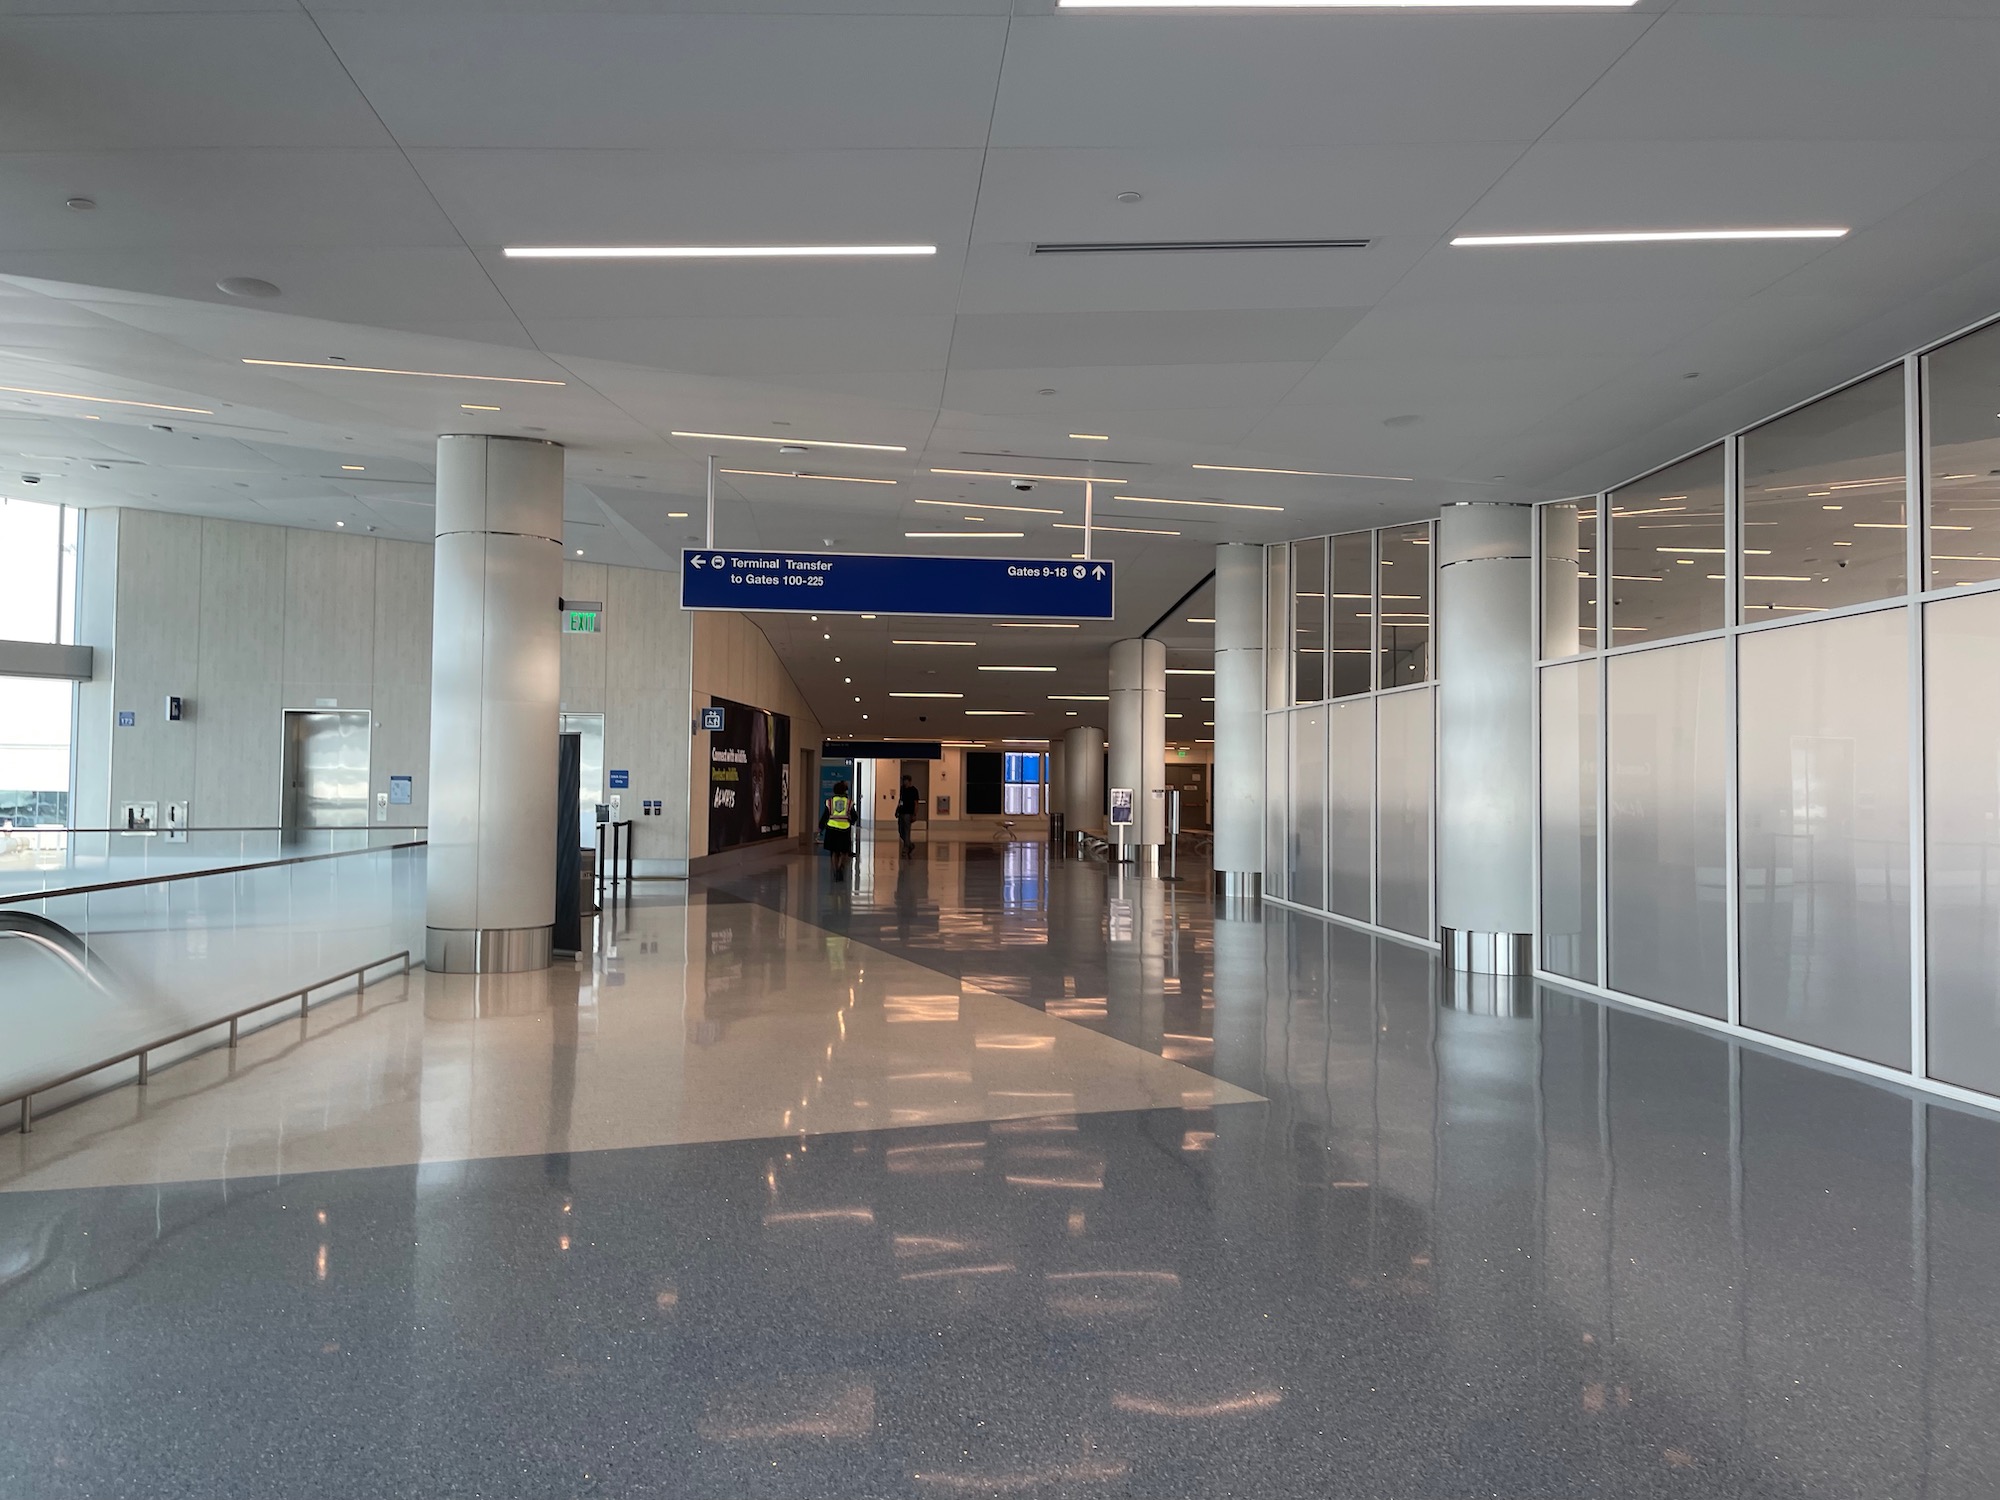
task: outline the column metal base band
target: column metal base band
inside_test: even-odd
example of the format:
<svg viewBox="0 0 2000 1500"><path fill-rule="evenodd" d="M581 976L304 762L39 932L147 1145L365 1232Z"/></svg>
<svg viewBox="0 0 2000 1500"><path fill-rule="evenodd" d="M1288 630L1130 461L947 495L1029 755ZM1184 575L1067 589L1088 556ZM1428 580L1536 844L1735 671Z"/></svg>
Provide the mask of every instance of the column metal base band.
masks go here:
<svg viewBox="0 0 2000 1500"><path fill-rule="evenodd" d="M1215 870L1213 874L1213 889L1215 895L1230 900L1255 900L1260 898L1262 893L1262 871L1246 871Z"/></svg>
<svg viewBox="0 0 2000 1500"><path fill-rule="evenodd" d="M1533 974L1533 934L1484 932L1439 927L1440 953L1448 969L1472 973L1516 976Z"/></svg>
<svg viewBox="0 0 2000 1500"><path fill-rule="evenodd" d="M449 929L427 928L425 967L433 972L469 974L510 973L546 969L551 965L553 950L553 925L512 929Z"/></svg>

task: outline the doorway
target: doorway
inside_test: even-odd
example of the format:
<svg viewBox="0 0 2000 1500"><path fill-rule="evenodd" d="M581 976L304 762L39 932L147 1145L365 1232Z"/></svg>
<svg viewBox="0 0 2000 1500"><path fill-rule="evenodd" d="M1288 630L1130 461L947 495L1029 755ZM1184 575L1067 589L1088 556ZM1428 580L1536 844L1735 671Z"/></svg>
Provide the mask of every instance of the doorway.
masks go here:
<svg viewBox="0 0 2000 1500"><path fill-rule="evenodd" d="M559 733L578 735L580 740L580 782L579 803L581 848L595 848L597 807L601 804L604 794L604 713L562 713L559 717Z"/></svg>
<svg viewBox="0 0 2000 1500"><path fill-rule="evenodd" d="M285 711L282 828L288 834L317 829L366 827L368 823L372 715L366 710Z"/></svg>
<svg viewBox="0 0 2000 1500"><path fill-rule="evenodd" d="M905 759L901 763L896 795L899 802L901 794L901 779L908 779L915 788L917 795L917 821L927 825L931 815L930 786L930 761Z"/></svg>

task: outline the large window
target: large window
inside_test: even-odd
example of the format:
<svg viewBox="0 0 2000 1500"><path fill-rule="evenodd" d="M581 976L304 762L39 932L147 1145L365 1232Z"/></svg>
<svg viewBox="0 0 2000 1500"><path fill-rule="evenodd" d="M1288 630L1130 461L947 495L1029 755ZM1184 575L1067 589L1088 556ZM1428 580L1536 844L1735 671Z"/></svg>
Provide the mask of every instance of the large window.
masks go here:
<svg viewBox="0 0 2000 1500"><path fill-rule="evenodd" d="M1611 557L1611 645L1618 646L1720 629L1728 621L1725 564L1728 549L1724 505L1724 449L1718 445L1610 494Z"/></svg>
<svg viewBox="0 0 2000 1500"><path fill-rule="evenodd" d="M1929 588L1945 588L2000 578L2000 327L1989 327L1946 346L1925 358L1926 386L1927 476L1930 500Z"/></svg>
<svg viewBox="0 0 2000 1500"><path fill-rule="evenodd" d="M1004 811L1008 814L1039 815L1043 810L1043 786L1046 754L1007 752L1004 756Z"/></svg>
<svg viewBox="0 0 2000 1500"><path fill-rule="evenodd" d="M68 680L0 677L0 827L64 826L69 822L74 685ZM76 543L79 512L63 506L0 497L0 562L6 573L0 584L0 639L46 644L75 642ZM5 857L4 838L0 838L0 857Z"/></svg>
<svg viewBox="0 0 2000 1500"><path fill-rule="evenodd" d="M1746 624L1902 595L1906 581L1907 494L1904 372L1900 365L1826 397L1750 432L1743 438L1742 551L1742 619Z"/></svg>

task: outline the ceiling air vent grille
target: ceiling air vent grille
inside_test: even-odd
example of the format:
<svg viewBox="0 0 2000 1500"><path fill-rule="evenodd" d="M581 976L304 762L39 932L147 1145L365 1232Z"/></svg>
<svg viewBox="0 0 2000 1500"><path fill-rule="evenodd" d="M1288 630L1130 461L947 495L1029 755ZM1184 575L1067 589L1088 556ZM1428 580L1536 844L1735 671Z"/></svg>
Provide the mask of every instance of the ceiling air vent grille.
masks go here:
<svg viewBox="0 0 2000 1500"><path fill-rule="evenodd" d="M1281 251L1361 249L1369 246L1371 240L1361 239L1281 239L1118 242L1036 243L1032 252L1039 255L1084 255L1242 251Z"/></svg>

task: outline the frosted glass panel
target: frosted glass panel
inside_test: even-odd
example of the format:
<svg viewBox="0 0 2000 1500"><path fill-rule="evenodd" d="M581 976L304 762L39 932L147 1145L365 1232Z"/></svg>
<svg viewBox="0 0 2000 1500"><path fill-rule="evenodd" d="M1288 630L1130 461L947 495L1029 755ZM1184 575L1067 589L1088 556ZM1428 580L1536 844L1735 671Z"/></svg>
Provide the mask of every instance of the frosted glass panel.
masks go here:
<svg viewBox="0 0 2000 1500"><path fill-rule="evenodd" d="M1290 900L1316 908L1323 906L1325 881L1326 709L1295 710L1291 716Z"/></svg>
<svg viewBox="0 0 2000 1500"><path fill-rule="evenodd" d="M1435 938L1431 909L1433 734L1431 689L1391 694L1376 700L1378 719L1378 815L1377 924L1424 938Z"/></svg>
<svg viewBox="0 0 2000 1500"><path fill-rule="evenodd" d="M1282 899L1289 897L1289 888L1286 873L1288 852L1289 790L1288 770L1289 714L1278 713L1265 716L1266 758L1266 787L1265 892Z"/></svg>
<svg viewBox="0 0 2000 1500"><path fill-rule="evenodd" d="M1712 640L1612 657L1608 664L1609 792L1608 903L1610 988L1718 1018L1727 1013L1725 642Z"/></svg>
<svg viewBox="0 0 2000 1500"><path fill-rule="evenodd" d="M1335 705L1329 712L1328 787L1329 830L1327 910L1362 920L1371 920L1375 732L1373 700Z"/></svg>
<svg viewBox="0 0 2000 1500"><path fill-rule="evenodd" d="M1928 727L1928 970L1929 1072L1934 1078L1989 1092L2000 1092L2000 703L1988 687L2000 658L2000 594L1985 594L1928 605L1925 653Z"/></svg>
<svg viewBox="0 0 2000 1500"><path fill-rule="evenodd" d="M1745 636L1739 642L1742 918L1742 1019L1746 1025L1892 1066L1909 1065L1909 820L1907 611L1896 609Z"/></svg>
<svg viewBox="0 0 2000 1500"><path fill-rule="evenodd" d="M1541 886L1542 966L1551 972L1594 983L1597 979L1598 723L1597 662L1585 661L1543 669L1541 684Z"/></svg>

